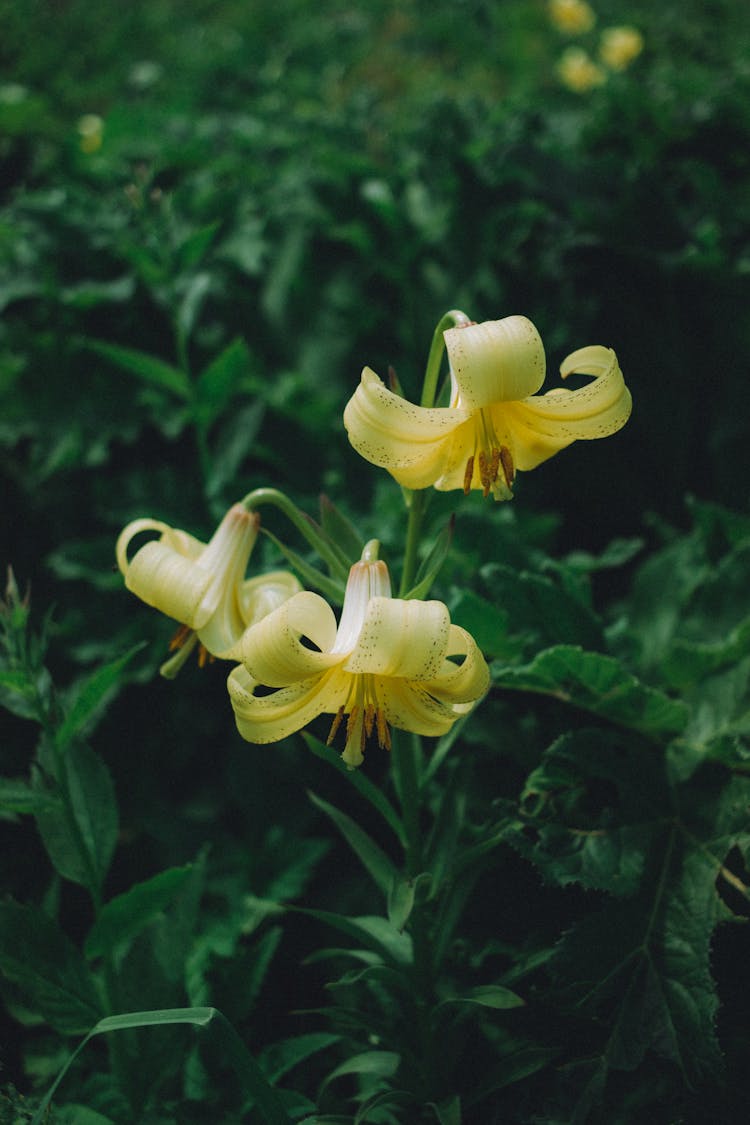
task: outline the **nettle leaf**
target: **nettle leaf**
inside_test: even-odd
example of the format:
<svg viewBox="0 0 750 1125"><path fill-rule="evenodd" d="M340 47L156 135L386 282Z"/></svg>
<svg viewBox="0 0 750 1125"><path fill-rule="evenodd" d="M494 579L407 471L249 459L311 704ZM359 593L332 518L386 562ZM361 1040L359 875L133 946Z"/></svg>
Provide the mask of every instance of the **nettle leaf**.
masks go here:
<svg viewBox="0 0 750 1125"><path fill-rule="evenodd" d="M526 643L537 649L562 642L579 645L592 649L601 648L603 641L601 622L588 603L565 577L561 570L555 577L524 570L517 571L511 567L495 563L482 568L481 574L483 590L490 602L502 606L507 613L510 632L524 638Z"/></svg>
<svg viewBox="0 0 750 1125"><path fill-rule="evenodd" d="M632 1071L650 1050L673 1061L689 1085L721 1072L722 1058L715 1034L716 992L710 971L710 939L716 923L731 916L716 888L723 878L727 853L735 847L745 850L750 843L750 782L744 779L726 780L725 770L704 769L675 793L672 811L650 847L649 865L638 893L629 899L613 901L566 933L550 965L564 996L573 998L578 1011L595 1016L609 1027L601 1066ZM603 1077L599 1070L592 1080L600 1087ZM594 1097L593 1089L583 1093L583 1100Z"/></svg>
<svg viewBox="0 0 750 1125"><path fill-rule="evenodd" d="M520 799L521 818L505 827L504 838L537 866L545 878L562 886L576 881L589 888L606 890L615 895L633 894L638 887L655 833L669 814L670 798L663 761L649 746L627 744L616 732L584 730L562 736L545 752L539 767L529 775Z"/></svg>
<svg viewBox="0 0 750 1125"><path fill-rule="evenodd" d="M47 915L37 908L6 901L0 904L0 972L20 989L28 1005L58 1031L68 1034L77 1034L86 1031L103 1013L93 980L82 956L70 940Z"/></svg>
<svg viewBox="0 0 750 1125"><path fill-rule="evenodd" d="M509 616L507 611L499 605L491 602L465 587L459 591L457 596L451 603L451 620L467 630L473 637L479 647L486 656L508 660L520 653L520 646L509 635Z"/></svg>
<svg viewBox="0 0 750 1125"><path fill-rule="evenodd" d="M687 723L689 712L684 703L642 683L614 658L597 652L590 652L574 645L559 645L542 651L529 663L520 668L504 666L496 661L491 668L493 682L500 687L547 694L636 731L654 735L679 734Z"/></svg>

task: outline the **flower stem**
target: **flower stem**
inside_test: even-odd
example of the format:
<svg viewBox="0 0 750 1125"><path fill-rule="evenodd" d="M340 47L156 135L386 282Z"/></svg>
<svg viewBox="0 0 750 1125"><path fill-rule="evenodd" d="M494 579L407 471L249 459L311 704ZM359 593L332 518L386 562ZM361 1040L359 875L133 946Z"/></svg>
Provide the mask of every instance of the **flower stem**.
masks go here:
<svg viewBox="0 0 750 1125"><path fill-rule="evenodd" d="M403 568L399 596L403 597L413 586L417 568L423 521L429 498L427 489L408 492L409 511ZM434 331L426 365L421 400L421 407L432 408L435 401L441 364L445 347L444 332L447 328L472 324L471 320L461 310L451 310L442 316Z"/></svg>
<svg viewBox="0 0 750 1125"><path fill-rule="evenodd" d="M336 546L307 515L303 512L281 491L273 488L262 487L249 492L240 502L248 511L253 511L264 505L271 505L277 508L284 514L331 569L331 573L346 581L349 571L349 564L343 555Z"/></svg>

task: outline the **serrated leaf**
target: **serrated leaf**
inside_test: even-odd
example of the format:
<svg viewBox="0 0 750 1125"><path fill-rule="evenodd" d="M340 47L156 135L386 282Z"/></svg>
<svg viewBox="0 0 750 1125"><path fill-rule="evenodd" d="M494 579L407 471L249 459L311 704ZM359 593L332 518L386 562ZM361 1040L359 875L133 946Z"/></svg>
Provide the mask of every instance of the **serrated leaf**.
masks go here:
<svg viewBox="0 0 750 1125"><path fill-rule="evenodd" d="M72 740L91 721L109 693L119 681L121 672L134 655L145 647L144 643L139 643L119 657L100 667L76 686L72 702L62 722L55 732L55 741L59 751L64 752Z"/></svg>
<svg viewBox="0 0 750 1125"><path fill-rule="evenodd" d="M54 770L59 767L65 775L60 781L61 790L50 789L48 782L39 771L34 775L33 784L45 796L50 795L59 799L35 810L36 823L48 854L57 871L65 878L89 888L93 892L98 891L107 872L117 837L119 820L115 792L110 773L103 761L84 744L73 743L62 761L46 764L44 751L40 752L43 766L48 776L54 776ZM68 800L63 799L62 790L67 790Z"/></svg>
<svg viewBox="0 0 750 1125"><path fill-rule="evenodd" d="M353 819L310 791L309 797L335 824L376 884L385 896L389 895L398 878L398 873L394 865L380 847Z"/></svg>
<svg viewBox="0 0 750 1125"><path fill-rule="evenodd" d="M94 982L80 953L70 940L46 914L33 907L6 901L0 903L0 971L20 989L30 1007L41 1014L56 1030L68 1034L77 1034L87 1029L102 1013Z"/></svg>
<svg viewBox="0 0 750 1125"><path fill-rule="evenodd" d="M84 338L81 342L81 346L109 360L121 369L133 375L148 384L170 392L186 402L191 397L191 386L188 378L182 370L156 357L135 349L113 344L103 340Z"/></svg>
<svg viewBox="0 0 750 1125"><path fill-rule="evenodd" d="M508 667L495 662L491 668L493 682L500 687L546 694L639 732L655 735L679 734L685 727L690 713L684 703L642 683L614 658L597 652L588 652L577 646L559 645L542 652L528 664L521 667Z"/></svg>
<svg viewBox="0 0 750 1125"><path fill-rule="evenodd" d="M85 945L86 956L93 958L110 953L117 947L129 942L167 906L185 885L192 873L192 864L181 867L168 869L149 879L137 884L104 905L87 937Z"/></svg>

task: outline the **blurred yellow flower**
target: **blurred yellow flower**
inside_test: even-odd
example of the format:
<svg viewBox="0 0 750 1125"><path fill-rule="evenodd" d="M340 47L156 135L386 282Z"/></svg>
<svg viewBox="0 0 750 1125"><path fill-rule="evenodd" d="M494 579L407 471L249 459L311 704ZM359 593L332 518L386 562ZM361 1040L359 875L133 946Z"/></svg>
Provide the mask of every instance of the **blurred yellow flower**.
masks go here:
<svg viewBox="0 0 750 1125"><path fill-rule="evenodd" d="M558 388L537 396L545 377L545 352L536 327L525 317L513 316L500 320L451 328L443 333L451 371L451 397L449 407L425 408L412 404L386 388L378 376L365 367L360 384L345 409L344 420L352 446L369 462L387 469L398 482L408 489L479 489L498 500L511 499L515 470L530 470L576 440L599 438L613 433L626 424L632 402L614 352L604 346L585 347L568 356L560 368L562 376L579 373L595 376L593 381L574 391Z"/></svg>
<svg viewBox="0 0 750 1125"><path fill-rule="evenodd" d="M632 26L609 27L602 31L598 57L612 70L619 71L626 69L635 58L642 52L644 45L644 40L640 31Z"/></svg>
<svg viewBox="0 0 750 1125"><path fill-rule="evenodd" d="M596 21L596 15L586 0L549 0L548 7L548 12L550 20L557 29L567 34L581 34L591 30Z"/></svg>
<svg viewBox="0 0 750 1125"><path fill-rule="evenodd" d="M104 120L96 114L87 114L78 119L77 128L79 136L79 148L86 154L92 154L99 150L103 142Z"/></svg>
<svg viewBox="0 0 750 1125"><path fill-rule="evenodd" d="M229 674L228 687L239 733L249 742L263 744L282 740L324 713L335 715L328 738L329 745L346 718L343 759L351 769L361 765L367 740L374 733L380 748L391 749L390 726L431 737L446 733L457 718L468 713L489 687L489 670L474 640L465 630L451 623L448 608L439 601L402 600L391 597L390 577L385 563L377 559L377 540L366 545L361 560L351 568L338 627L332 610L323 598L312 592L298 593L244 634L240 647L242 664Z"/></svg>
<svg viewBox="0 0 750 1125"><path fill-rule="evenodd" d="M245 578L246 568L258 534L259 517L239 503L228 509L208 545L187 533L150 518L139 519L128 524L119 536L116 547L117 562L127 587L147 604L156 608L182 624L171 646L182 651L161 669L164 675L174 675L192 649L199 643L202 664L207 654L224 659L238 659L235 649L245 630L301 589L295 576L285 572L273 572L250 579ZM129 562L128 547L134 537L143 531L157 531L161 536L144 544Z"/></svg>
<svg viewBox="0 0 750 1125"><path fill-rule="evenodd" d="M576 93L585 93L592 89L601 85L606 81L606 75L603 69L595 63L583 48L571 46L564 51L557 65L557 73L563 84Z"/></svg>

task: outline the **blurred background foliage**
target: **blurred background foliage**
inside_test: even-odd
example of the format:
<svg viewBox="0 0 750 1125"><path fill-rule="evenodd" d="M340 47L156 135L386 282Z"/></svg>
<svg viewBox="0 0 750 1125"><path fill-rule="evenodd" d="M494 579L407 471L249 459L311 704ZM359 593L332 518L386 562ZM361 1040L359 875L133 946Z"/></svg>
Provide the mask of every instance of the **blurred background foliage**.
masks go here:
<svg viewBox="0 0 750 1125"><path fill-rule="evenodd" d="M592 561L612 539L642 539L663 551L662 591L671 565L669 543L688 573L698 535L703 571L741 539L686 498L747 511L750 381L750 30L745 0L598 0L594 29L566 35L551 20L543 0L138 0L97 6L83 0L0 0L0 486L1 563L11 563L40 613L57 603L48 633L51 666L63 682L147 636L151 643L130 665L131 682L109 706L96 742L115 778L123 833L110 877L112 894L171 864L185 863L209 840L217 857L209 915L247 886L267 896L282 863L277 824L293 825L311 860L288 876L292 896L314 879L315 902L332 894L321 820L304 795L320 764L300 751L288 756L238 745L228 707L217 707L225 669L192 670L188 693L153 681L170 626L138 606L113 571L113 541L131 518L149 514L206 538L225 507L255 486L281 487L312 515L321 489L397 559L402 528L399 493L348 448L340 415L365 363L383 375L393 365L409 397L416 396L434 323L450 307L480 320L527 314L540 328L552 386L565 355L595 342L614 347L634 397L634 414L623 432L602 442L580 443L528 477L521 476L512 508L490 511L477 495L461 505L453 555L439 594L486 626L486 606L462 590L468 574L484 598L507 590L512 640L499 657L529 660L541 644L602 646L606 626L647 680L660 681L648 616L660 605L649 584L654 565L630 589L637 543ZM561 54L572 42L595 56L601 28L626 24L639 28L643 53L590 90L572 90L559 77ZM553 734L544 706L533 724L502 709L512 748L505 765L492 756L495 792L516 795ZM40 844L11 818L1 824L3 886L24 900L44 890ZM591 580L602 617L593 623L572 595L548 629L542 608L555 598L551 556ZM4 774L22 773L34 744L19 714L3 716ZM536 631L522 628L514 570L547 575ZM289 980L279 972L269 1019L277 1031L296 1002ZM65 887L59 911L70 932L84 932L76 888ZM212 962L215 995L231 1008L234 978L226 960ZM362 907L356 871L335 867L339 897ZM297 919L286 926L287 958L309 941ZM455 496L439 496L433 506L436 527L457 507ZM673 629L693 587L673 590ZM507 861L506 879L522 888L526 869ZM570 899L545 900L566 919L576 914ZM695 531L695 511L704 512L704 535ZM371 755L374 778L388 767Z"/></svg>

